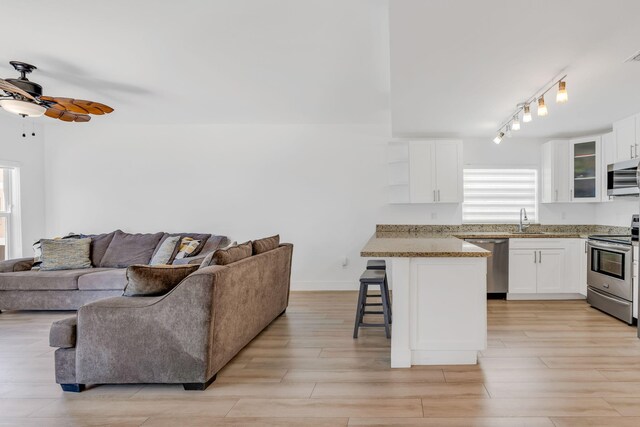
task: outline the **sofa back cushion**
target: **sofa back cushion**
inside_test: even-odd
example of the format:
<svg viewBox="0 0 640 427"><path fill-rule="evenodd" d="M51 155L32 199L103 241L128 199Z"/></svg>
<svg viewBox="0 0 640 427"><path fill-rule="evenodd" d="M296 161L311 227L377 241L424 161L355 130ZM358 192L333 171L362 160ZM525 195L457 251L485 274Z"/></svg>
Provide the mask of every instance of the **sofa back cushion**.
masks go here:
<svg viewBox="0 0 640 427"><path fill-rule="evenodd" d="M252 241L253 256L259 254L275 249L279 246L280 240L280 235L275 235L270 237Z"/></svg>
<svg viewBox="0 0 640 427"><path fill-rule="evenodd" d="M252 255L252 242L248 241L239 245L217 250L213 253L212 258L210 265L227 265L249 257Z"/></svg>
<svg viewBox="0 0 640 427"><path fill-rule="evenodd" d="M91 261L94 267L99 267L102 259L106 253L107 249L113 238L116 232L115 230L114 232L101 234L92 235L88 235L91 239L90 251L91 253Z"/></svg>
<svg viewBox="0 0 640 427"><path fill-rule="evenodd" d="M90 251L91 238L82 238L80 239L58 239L54 240L46 239L41 239L42 261L39 269L43 271L54 270L67 270L91 268Z"/></svg>
<svg viewBox="0 0 640 427"><path fill-rule="evenodd" d="M129 266L126 271L127 284L124 290L124 296L157 296L162 295L168 292L181 282L181 281L199 268L198 264L194 265L187 264L178 266L160 265L156 266L138 265Z"/></svg>
<svg viewBox="0 0 640 427"><path fill-rule="evenodd" d="M161 239L165 234L161 232L152 234L130 234L117 230L100 263L100 267L117 268L124 268L136 264L149 264L152 256Z"/></svg>

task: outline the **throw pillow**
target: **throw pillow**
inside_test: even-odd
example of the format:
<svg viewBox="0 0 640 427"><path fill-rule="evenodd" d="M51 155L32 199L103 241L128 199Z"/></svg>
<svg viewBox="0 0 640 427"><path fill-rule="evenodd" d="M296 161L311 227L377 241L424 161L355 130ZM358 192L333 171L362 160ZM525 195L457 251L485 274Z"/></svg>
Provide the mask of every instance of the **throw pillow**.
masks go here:
<svg viewBox="0 0 640 427"><path fill-rule="evenodd" d="M257 255L275 249L279 246L280 240L280 236L277 235L269 237L253 241L252 250L253 248L253 255Z"/></svg>
<svg viewBox="0 0 640 427"><path fill-rule="evenodd" d="M160 244L158 249L153 256L150 262L150 265L157 265L170 264L172 258L175 250L181 240L180 236L169 236Z"/></svg>
<svg viewBox="0 0 640 427"><path fill-rule="evenodd" d="M42 261L42 257L41 240L39 240L32 245L34 253L34 261L33 265L31 269L34 270L40 270L40 268Z"/></svg>
<svg viewBox="0 0 640 427"><path fill-rule="evenodd" d="M98 234L83 236L84 237L89 237L92 239L91 246L91 257L92 263L94 267L99 267L102 259L104 256L116 232L115 231L110 233Z"/></svg>
<svg viewBox="0 0 640 427"><path fill-rule="evenodd" d="M204 268L208 266L215 265L213 261L213 256L215 252L216 251L213 251L208 254L203 260L200 265L200 268ZM227 249L234 246L237 246L237 241L233 241L226 246L219 249Z"/></svg>
<svg viewBox="0 0 640 427"><path fill-rule="evenodd" d="M91 238L86 238L74 239L63 239L55 240L41 239L42 258L42 262L40 266L41 271L79 269L91 268L90 251Z"/></svg>
<svg viewBox="0 0 640 427"><path fill-rule="evenodd" d="M190 237L183 237L181 241L180 247L175 259L181 259L187 257L196 252L196 250L200 244L200 241L194 239Z"/></svg>
<svg viewBox="0 0 640 427"><path fill-rule="evenodd" d="M153 234L130 234L117 230L115 234L100 262L100 267L115 268L122 268L137 264L148 264L157 245L164 234L161 232Z"/></svg>
<svg viewBox="0 0 640 427"><path fill-rule="evenodd" d="M249 241L242 244L235 246L230 247L226 249L219 249L214 252L212 258L212 263L215 265L227 265L239 261L252 255L252 243L253 242Z"/></svg>
<svg viewBox="0 0 640 427"><path fill-rule="evenodd" d="M162 295L170 291L184 279L199 268L199 265L188 265L172 266L166 265L158 266L136 265L129 266L126 271L127 282L123 296L155 296Z"/></svg>

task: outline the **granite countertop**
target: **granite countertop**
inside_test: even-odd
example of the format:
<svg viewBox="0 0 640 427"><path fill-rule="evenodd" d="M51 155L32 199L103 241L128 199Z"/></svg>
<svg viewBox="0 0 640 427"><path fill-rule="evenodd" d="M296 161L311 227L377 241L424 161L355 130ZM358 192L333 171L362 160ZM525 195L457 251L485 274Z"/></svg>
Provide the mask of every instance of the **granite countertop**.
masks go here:
<svg viewBox="0 0 640 427"><path fill-rule="evenodd" d="M464 224L460 225L376 225L376 232L361 251L361 256L366 257L486 257L491 256L490 252L463 240L463 239L516 238L585 238L592 234L630 234L630 228L624 227L593 225L550 225L532 224L525 233L517 233L517 225L509 224Z"/></svg>
<svg viewBox="0 0 640 427"><path fill-rule="evenodd" d="M453 237L380 237L373 235L361 252L361 256L366 257L487 257L491 256L491 252L457 238Z"/></svg>

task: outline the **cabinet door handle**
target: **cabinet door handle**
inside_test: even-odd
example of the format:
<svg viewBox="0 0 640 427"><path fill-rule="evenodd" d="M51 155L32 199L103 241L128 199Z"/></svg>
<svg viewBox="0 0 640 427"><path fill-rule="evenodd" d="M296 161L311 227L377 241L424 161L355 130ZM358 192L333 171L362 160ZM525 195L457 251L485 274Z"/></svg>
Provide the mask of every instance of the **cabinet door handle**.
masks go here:
<svg viewBox="0 0 640 427"><path fill-rule="evenodd" d="M539 263L542 263L542 260L541 251L539 251L539 255L538 260L539 258Z"/></svg>
<svg viewBox="0 0 640 427"><path fill-rule="evenodd" d="M558 201L558 191L556 188L555 193L555 201Z"/></svg>
<svg viewBox="0 0 640 427"><path fill-rule="evenodd" d="M633 149L633 145L630 145L630 158L632 159L634 158Z"/></svg>
<svg viewBox="0 0 640 427"><path fill-rule="evenodd" d="M436 199L436 190L433 190L433 200L435 203Z"/></svg>
<svg viewBox="0 0 640 427"><path fill-rule="evenodd" d="M635 154L636 159L638 156L638 144L635 144L634 146Z"/></svg>
<svg viewBox="0 0 640 427"><path fill-rule="evenodd" d="M537 254L535 250L534 253L534 263L537 263Z"/></svg>
<svg viewBox="0 0 640 427"><path fill-rule="evenodd" d="M440 190L437 190L437 198L439 202L440 200Z"/></svg>
<svg viewBox="0 0 640 427"><path fill-rule="evenodd" d="M573 189L571 189L570 192L570 200L573 201Z"/></svg>

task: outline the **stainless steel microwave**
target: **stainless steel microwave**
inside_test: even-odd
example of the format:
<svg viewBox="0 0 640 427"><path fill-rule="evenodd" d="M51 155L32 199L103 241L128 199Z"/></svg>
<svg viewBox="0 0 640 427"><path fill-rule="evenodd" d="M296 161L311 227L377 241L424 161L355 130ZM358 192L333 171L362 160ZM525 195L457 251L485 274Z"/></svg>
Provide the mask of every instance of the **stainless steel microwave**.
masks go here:
<svg viewBox="0 0 640 427"><path fill-rule="evenodd" d="M638 197L640 194L640 159L634 159L615 163L607 165L607 196L633 196Z"/></svg>

